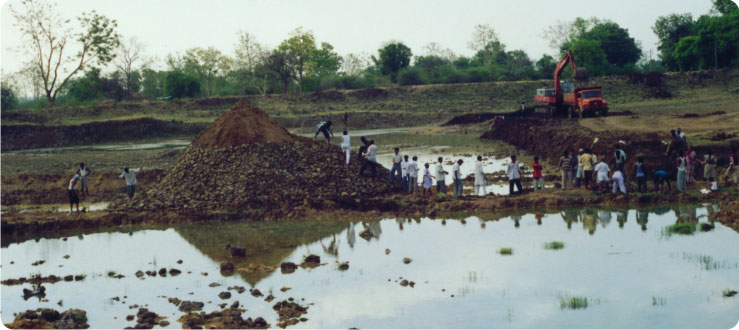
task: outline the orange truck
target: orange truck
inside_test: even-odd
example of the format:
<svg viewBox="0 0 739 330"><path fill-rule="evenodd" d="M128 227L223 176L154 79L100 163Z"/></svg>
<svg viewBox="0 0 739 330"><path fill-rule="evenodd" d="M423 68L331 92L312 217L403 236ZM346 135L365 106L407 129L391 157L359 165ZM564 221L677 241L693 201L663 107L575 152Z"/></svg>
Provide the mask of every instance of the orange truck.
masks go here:
<svg viewBox="0 0 739 330"><path fill-rule="evenodd" d="M567 54L558 63L554 73L554 88L545 88L537 89L534 101L547 104L547 112L552 114L569 115L574 118L593 115L607 116L608 110L608 106L607 102L603 100L602 92L602 88L599 86L575 87L573 82L560 82L560 76L565 67L570 64L574 75L577 80L587 80L587 71L583 68L577 68L572 53L568 50Z"/></svg>

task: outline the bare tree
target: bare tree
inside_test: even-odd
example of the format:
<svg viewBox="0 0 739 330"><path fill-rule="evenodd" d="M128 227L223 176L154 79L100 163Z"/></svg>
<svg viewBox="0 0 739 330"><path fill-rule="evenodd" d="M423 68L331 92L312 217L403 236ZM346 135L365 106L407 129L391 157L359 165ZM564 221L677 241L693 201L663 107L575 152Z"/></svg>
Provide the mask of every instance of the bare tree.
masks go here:
<svg viewBox="0 0 739 330"><path fill-rule="evenodd" d="M145 49L145 45L135 37L131 37L126 40L121 42L117 50L116 60L114 61L114 65L123 77L123 88L129 93L138 92L138 84L136 83L134 75L137 69L137 64L141 63L141 66L145 66L148 60L143 54Z"/></svg>
<svg viewBox="0 0 739 330"><path fill-rule="evenodd" d="M237 32L238 40L235 49L235 53L236 57L234 62L236 69L246 71L249 75L249 81L250 85L263 95L267 92L269 85L269 71L263 68L270 54L267 47L259 43L253 35L244 31Z"/></svg>
<svg viewBox="0 0 739 330"><path fill-rule="evenodd" d="M436 42L432 42L422 47L424 50L427 56L435 56L446 59L453 62L456 58L456 56L452 50L448 48L444 49Z"/></svg>
<svg viewBox="0 0 739 330"><path fill-rule="evenodd" d="M471 41L468 42L468 47L475 51L485 51L485 61L487 66L490 66L492 59L492 53L486 51L491 43L499 42L498 36L494 30L490 25L486 24L480 24L475 26Z"/></svg>
<svg viewBox="0 0 739 330"><path fill-rule="evenodd" d="M81 30L73 33L69 19L65 19L56 12L56 5L32 0L24 0L20 3L25 7L20 12L10 5L10 10L16 21L15 25L26 39L25 46L28 53L33 56L35 65L37 66L43 82L43 88L49 103L53 105L59 92L72 77L93 62L103 65L111 61L115 55L112 51L119 45L119 36L115 31L118 23L94 12L83 13L78 19ZM79 49L75 50L75 44L79 44ZM70 52L75 55L69 56Z"/></svg>
<svg viewBox="0 0 739 330"><path fill-rule="evenodd" d="M348 75L358 75L365 71L370 65L370 61L369 57L366 53L362 53L358 54L351 53L344 56L343 58L341 71L342 71Z"/></svg>

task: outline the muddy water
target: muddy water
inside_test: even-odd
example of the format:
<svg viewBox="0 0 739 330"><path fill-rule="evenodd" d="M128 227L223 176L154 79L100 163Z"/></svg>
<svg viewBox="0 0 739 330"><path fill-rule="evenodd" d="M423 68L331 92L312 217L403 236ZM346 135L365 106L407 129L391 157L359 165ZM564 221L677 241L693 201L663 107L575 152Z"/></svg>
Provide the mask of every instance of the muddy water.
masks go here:
<svg viewBox="0 0 739 330"><path fill-rule="evenodd" d="M128 233L102 233L18 242L3 238L2 279L39 275L88 274L83 281L46 284L46 301L22 298L22 289L31 285L2 286L2 321L10 321L14 313L36 307L67 308L86 309L92 328L117 328L134 325L124 317L137 311L128 307L137 303L169 318L171 329L181 326L175 321L181 314L164 296L205 302L205 311L219 310L218 303L239 300L248 310L244 316L263 316L274 325L277 318L272 305L245 292L222 301L217 294L236 284L275 295L278 301L292 297L308 307L307 321L296 326L311 328L512 328L606 327L625 328L729 328L739 321L739 297L723 298L722 289L739 289L739 241L735 232L719 224L711 231L685 236L667 235L663 229L677 220L707 222L715 206L680 207L634 210L578 209L552 213L523 214L496 218L492 216L473 216L462 219L389 219L369 223L347 222L325 223L237 223L181 226L164 230L139 230ZM317 254L326 265L289 274L279 272L219 274L219 262L233 261L238 269L251 263L274 264L284 261L300 262L307 254ZM156 270L163 267L183 270L179 276L135 278L136 270ZM227 242L247 247L248 257L234 260L223 247ZM578 309L567 304L570 298L582 298L588 305ZM559 250L544 249L545 242L562 241L565 247ZM357 235L366 226L375 236L367 240ZM401 278L416 282L415 287L401 287L398 282ZM347 271L338 271L337 262L349 261ZM512 255L502 255L498 251L505 246L513 249ZM126 276L120 279L107 277L110 270ZM46 260L41 266L30 266L36 260ZM413 259L408 265L402 262L404 256Z"/></svg>

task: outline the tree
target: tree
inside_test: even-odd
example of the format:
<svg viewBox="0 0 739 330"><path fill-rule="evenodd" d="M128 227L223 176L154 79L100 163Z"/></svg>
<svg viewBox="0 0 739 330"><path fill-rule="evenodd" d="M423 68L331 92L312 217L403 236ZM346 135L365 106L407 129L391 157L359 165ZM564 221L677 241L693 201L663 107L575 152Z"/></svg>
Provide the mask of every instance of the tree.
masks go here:
<svg viewBox="0 0 739 330"><path fill-rule="evenodd" d="M370 66L370 62L368 54L353 54L351 53L344 56L342 62L342 66L341 71L348 75L353 76L359 75L363 72Z"/></svg>
<svg viewBox="0 0 739 330"><path fill-rule="evenodd" d="M94 12L84 13L78 17L80 31L75 33L70 27L69 20L62 17L57 13L55 5L31 0L22 0L24 10L19 12L11 5L10 10L16 21L16 25L25 39L26 50L34 57L34 62L37 66L43 82L43 86L48 102L53 105L59 92L74 75L83 70L91 63L96 62L100 65L104 65L112 60L115 56L113 52L119 43L119 36L115 31L118 23ZM68 55L73 50L75 40L79 45L79 49L73 56Z"/></svg>
<svg viewBox="0 0 739 330"><path fill-rule="evenodd" d="M540 78L548 79L552 79L554 75L554 70L556 69L557 61L552 56L548 55L543 55L536 63L536 70Z"/></svg>
<svg viewBox="0 0 739 330"><path fill-rule="evenodd" d="M244 72L243 80L247 81L249 86L258 91L258 93L264 95L268 91L270 74L265 64L270 54L269 50L257 41L253 35L242 30L238 34L238 40L235 51L236 56L234 63L236 70Z"/></svg>
<svg viewBox="0 0 739 330"><path fill-rule="evenodd" d="M635 64L641 56L641 50L638 46L634 38L631 37L626 29L621 28L618 24L610 21L605 21L596 24L588 31L583 36L583 38L600 41L602 49L606 56L608 63L621 67Z"/></svg>
<svg viewBox="0 0 739 330"><path fill-rule="evenodd" d="M294 71L291 65L295 60L291 58L292 54L281 48L278 48L271 53L266 62L266 66L270 71L274 72L283 84L283 92L287 93L290 82L294 77Z"/></svg>
<svg viewBox="0 0 739 330"><path fill-rule="evenodd" d="M659 57L669 70L678 70L679 66L675 61L672 56L676 46L680 39L695 34L696 26L690 13L683 14L675 14L659 17L652 28L652 30L658 38L658 49L660 53Z"/></svg>
<svg viewBox="0 0 739 330"><path fill-rule="evenodd" d="M310 61L316 51L315 38L312 31L303 31L301 26L299 27L290 34L291 37L283 42L278 48L287 54L288 64L294 72L293 75L298 81L300 93L303 93L303 85L305 73L309 70Z"/></svg>
<svg viewBox="0 0 739 330"><path fill-rule="evenodd" d="M142 54L146 46L136 38L132 37L127 40L120 43L120 44L114 65L121 74L123 81L122 86L128 95L138 92L140 88L140 83L141 75L136 67L138 63L145 62L146 60Z"/></svg>
<svg viewBox="0 0 739 330"><path fill-rule="evenodd" d="M159 72L153 70L145 67L142 71L142 84L143 94L147 97L152 98L161 97L164 90L164 86L166 79L166 72L159 71Z"/></svg>
<svg viewBox="0 0 739 330"><path fill-rule="evenodd" d="M12 110L17 104L17 98L15 93L10 86L3 82L0 89L1 94L0 98L1 100L0 109L3 111Z"/></svg>
<svg viewBox="0 0 739 330"><path fill-rule="evenodd" d="M468 47L479 54L481 54L485 65L490 66L492 62L493 54L491 51L494 44L496 43L500 44L497 34L491 26L486 24L480 24L475 26L471 41L468 42Z"/></svg>
<svg viewBox="0 0 739 330"><path fill-rule="evenodd" d="M315 51L311 59L312 65L310 74L319 77L321 77L335 74L341 67L343 58L333 51L333 46L325 42L321 44L321 48Z"/></svg>
<svg viewBox="0 0 739 330"><path fill-rule="evenodd" d="M716 12L723 15L728 14L738 9L737 5L734 1L730 0L714 0L712 1L713 5L712 11Z"/></svg>
<svg viewBox="0 0 739 330"><path fill-rule="evenodd" d="M400 42L391 42L378 50L379 54L379 59L373 56L372 59L383 75L390 75L393 82L395 82L397 77L397 73L402 69L409 66L412 55L411 49L402 43Z"/></svg>
<svg viewBox="0 0 739 330"><path fill-rule="evenodd" d="M102 95L102 87L100 73L100 69L92 67L81 77L72 79L69 83L66 95L78 101L84 102L93 100Z"/></svg>
<svg viewBox="0 0 739 330"><path fill-rule="evenodd" d="M167 74L165 88L166 92L169 96L174 98L191 97L197 96L200 92L201 85L198 77L178 71L173 71Z"/></svg>
<svg viewBox="0 0 739 330"><path fill-rule="evenodd" d="M606 55L602 48L601 42L597 40L584 39L580 39L573 42L570 49L574 56L576 62L579 67L587 67L589 75L597 76L604 75L609 69Z"/></svg>
<svg viewBox="0 0 739 330"><path fill-rule="evenodd" d="M231 65L231 59L225 56L218 50L212 47L205 49L198 47L187 50L182 56L176 56L170 55L167 60L170 67L174 70L179 70L187 74L197 76L201 84L206 97L210 97L214 94L216 86L216 81L218 77L228 72Z"/></svg>

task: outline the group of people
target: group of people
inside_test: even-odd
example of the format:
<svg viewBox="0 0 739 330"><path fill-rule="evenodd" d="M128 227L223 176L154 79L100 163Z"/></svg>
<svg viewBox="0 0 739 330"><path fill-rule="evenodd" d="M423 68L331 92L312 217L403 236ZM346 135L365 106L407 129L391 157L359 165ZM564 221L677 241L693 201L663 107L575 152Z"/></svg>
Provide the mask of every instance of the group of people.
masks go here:
<svg viewBox="0 0 739 330"><path fill-rule="evenodd" d="M76 211L80 212L79 204L82 197L86 197L89 196L89 177L92 172L84 163L79 163L79 167L69 182L68 189L68 194L70 206L70 210L69 215L72 215L74 211L74 206L76 206ZM124 168L123 171L119 177L125 179L126 185L126 189L129 200L133 199L135 192L135 187L137 183L136 176L140 169L134 169Z"/></svg>

